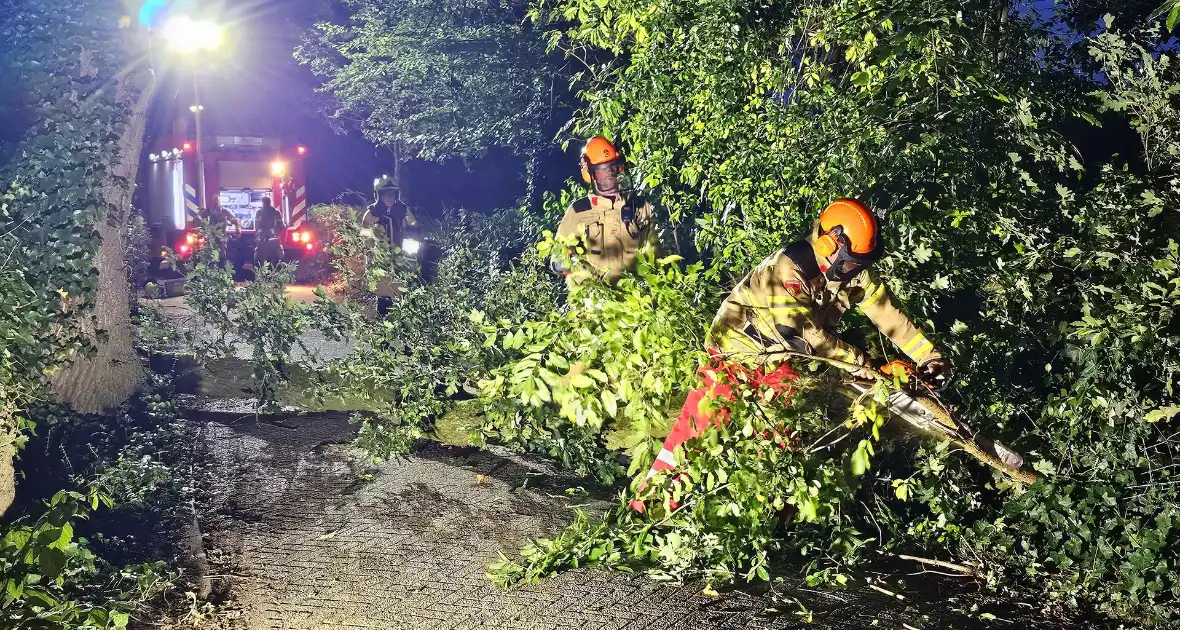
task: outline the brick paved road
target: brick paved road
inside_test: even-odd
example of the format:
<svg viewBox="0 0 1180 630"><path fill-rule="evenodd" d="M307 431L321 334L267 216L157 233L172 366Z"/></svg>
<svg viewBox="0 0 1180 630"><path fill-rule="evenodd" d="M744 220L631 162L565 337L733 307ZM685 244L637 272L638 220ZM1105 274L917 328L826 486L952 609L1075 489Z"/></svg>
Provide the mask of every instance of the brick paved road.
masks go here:
<svg viewBox="0 0 1180 630"><path fill-rule="evenodd" d="M641 629L904 628L969 627L967 618L950 618L940 613L953 603L966 608L973 597L960 588L940 595L935 608L890 599L875 592L795 590L795 594L816 614L816 624L806 625L792 612L763 614L768 600L757 594L731 593L719 600L699 596L697 588L655 584L641 577L595 570L571 571L537 585L504 591L493 587L484 576L485 567L503 552L512 556L528 536L558 531L570 514L563 490L579 484L548 473L541 465L480 451L432 447L405 462L387 464L369 475L349 461L344 443L351 432L342 416L321 415L260 424L250 419L228 424L209 422L204 428L224 477L231 486L231 539L237 540L238 571L248 576L235 582L234 596L245 608L248 626L252 629L361 628L444 630L475 628L628 630ZM1079 627L1059 619L1053 622L1016 613L999 615L1013 623L990 627ZM938 612L939 624L923 616L922 612ZM600 501L580 499L600 507Z"/></svg>

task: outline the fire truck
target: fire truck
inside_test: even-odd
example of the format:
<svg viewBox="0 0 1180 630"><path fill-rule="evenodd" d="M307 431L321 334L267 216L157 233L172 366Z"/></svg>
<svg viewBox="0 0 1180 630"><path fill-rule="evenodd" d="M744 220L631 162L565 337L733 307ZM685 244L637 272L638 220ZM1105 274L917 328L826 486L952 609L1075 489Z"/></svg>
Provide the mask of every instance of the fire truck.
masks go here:
<svg viewBox="0 0 1180 630"><path fill-rule="evenodd" d="M203 187L205 204L218 206L236 217L242 229L230 224L227 258L239 268L251 268L257 233L255 217L265 198L270 198L287 226L278 236L283 246L285 260L297 259L315 251L317 243L309 221L305 182L304 159L308 149L302 145L286 145L278 138L247 136L206 136L202 159L198 156L195 139L173 135L160 139L149 147L144 199L145 219L157 251L169 246L182 260L190 257L200 242L196 232L199 226Z"/></svg>

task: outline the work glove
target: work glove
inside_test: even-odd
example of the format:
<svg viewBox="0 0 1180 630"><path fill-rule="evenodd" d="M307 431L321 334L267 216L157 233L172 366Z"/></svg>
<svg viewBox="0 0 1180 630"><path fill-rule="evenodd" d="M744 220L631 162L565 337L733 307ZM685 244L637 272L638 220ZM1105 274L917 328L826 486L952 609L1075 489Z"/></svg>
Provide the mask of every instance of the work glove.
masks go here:
<svg viewBox="0 0 1180 630"><path fill-rule="evenodd" d="M950 363L946 359L940 358L933 358L919 365L918 370L919 377L924 383L937 390L941 390L950 382L952 374L952 369Z"/></svg>
<svg viewBox="0 0 1180 630"><path fill-rule="evenodd" d="M901 360L894 360L886 364L880 368L880 372L887 377L901 379L908 382L913 380L914 374L914 370L912 366L906 362Z"/></svg>

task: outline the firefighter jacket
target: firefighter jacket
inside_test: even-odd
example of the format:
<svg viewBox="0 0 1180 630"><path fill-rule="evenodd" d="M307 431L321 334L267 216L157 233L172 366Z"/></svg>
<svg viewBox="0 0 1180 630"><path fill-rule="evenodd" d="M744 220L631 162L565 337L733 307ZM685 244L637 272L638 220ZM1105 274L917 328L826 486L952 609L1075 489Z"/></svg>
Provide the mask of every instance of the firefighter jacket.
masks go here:
<svg viewBox="0 0 1180 630"><path fill-rule="evenodd" d="M283 220L282 216L274 206L263 206L256 212L255 219L255 228L259 237L264 240L278 237L278 231L283 225Z"/></svg>
<svg viewBox="0 0 1180 630"><path fill-rule="evenodd" d="M367 207L366 212L362 215L361 222L363 227L371 229L377 227L381 228L384 236L392 246L400 248L406 227L417 225L416 219L408 207L398 201L390 208L385 207L379 199Z"/></svg>
<svg viewBox="0 0 1180 630"><path fill-rule="evenodd" d="M612 283L618 280L623 273L634 266L641 247L655 244L654 211L650 203L641 198L629 199L621 198L615 199L592 194L576 201L568 208L557 230L557 235L563 237L578 236L585 247L585 254L579 260L590 268L573 269L568 279L575 283L593 273Z"/></svg>
<svg viewBox="0 0 1180 630"><path fill-rule="evenodd" d="M216 204L209 207L198 211L198 218L202 220L207 220L213 223L223 223L228 229L235 228L240 231L243 227L240 219L232 213Z"/></svg>
<svg viewBox="0 0 1180 630"><path fill-rule="evenodd" d="M388 208L379 200L368 207L360 219L363 229L372 230L374 237L378 237L376 230L380 230L379 237L387 239L392 247L401 248L405 230L408 227L417 225L416 219L408 207L399 202ZM386 276L377 281L376 290L377 297L392 297L400 293L400 286L393 278ZM364 275L366 261L350 261L349 265L353 273L358 276Z"/></svg>
<svg viewBox="0 0 1180 630"><path fill-rule="evenodd" d="M732 356L736 359L755 358L767 348L779 345L801 352L857 365L868 365L867 358L862 350L839 339L832 332L847 309L855 305L917 365L942 357L937 349L903 312L896 307L884 282L870 269L865 269L847 282L832 283L818 269L818 260L809 242L804 240L780 250L766 259L737 285L723 303L711 326L707 344L710 350ZM810 263L803 256L809 256L815 263ZM810 267L810 275L803 266Z"/></svg>

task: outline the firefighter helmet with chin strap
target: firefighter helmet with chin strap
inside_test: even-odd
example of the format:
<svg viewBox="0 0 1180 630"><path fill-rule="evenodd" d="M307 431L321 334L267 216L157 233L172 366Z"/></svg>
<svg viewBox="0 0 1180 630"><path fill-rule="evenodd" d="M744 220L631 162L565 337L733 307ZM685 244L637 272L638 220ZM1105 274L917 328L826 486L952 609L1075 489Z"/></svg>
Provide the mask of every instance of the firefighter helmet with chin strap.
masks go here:
<svg viewBox="0 0 1180 630"><path fill-rule="evenodd" d="M844 198L833 202L821 212L816 233L812 245L817 255L824 260L836 256L829 261L830 265L824 272L829 281L844 282L852 279L861 271L880 259L883 252L879 221L866 205L856 200Z"/></svg>
<svg viewBox="0 0 1180 630"><path fill-rule="evenodd" d="M374 180L374 195L376 201L380 201L381 195L385 192L392 192L396 195L398 192L398 187L396 182L392 176L386 174L379 177Z"/></svg>
<svg viewBox="0 0 1180 630"><path fill-rule="evenodd" d="M622 155L612 143L602 136L595 136L588 141L581 151L580 161L582 178L588 184L593 182L592 171L602 168L614 168L618 174L623 171L623 162Z"/></svg>

